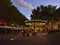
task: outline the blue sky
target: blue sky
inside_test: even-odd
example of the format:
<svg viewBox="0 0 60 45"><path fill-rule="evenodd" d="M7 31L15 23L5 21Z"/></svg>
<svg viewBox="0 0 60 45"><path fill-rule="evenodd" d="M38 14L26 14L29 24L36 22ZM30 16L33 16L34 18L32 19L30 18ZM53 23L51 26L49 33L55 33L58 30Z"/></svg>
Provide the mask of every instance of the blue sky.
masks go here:
<svg viewBox="0 0 60 45"><path fill-rule="evenodd" d="M12 4L17 7L19 11L25 15L29 20L30 18L30 16L32 12L31 9L36 8L36 7L42 5L40 4L45 5L55 5L56 7L56 4L59 8L60 4L60 0L10 0L14 3Z"/></svg>

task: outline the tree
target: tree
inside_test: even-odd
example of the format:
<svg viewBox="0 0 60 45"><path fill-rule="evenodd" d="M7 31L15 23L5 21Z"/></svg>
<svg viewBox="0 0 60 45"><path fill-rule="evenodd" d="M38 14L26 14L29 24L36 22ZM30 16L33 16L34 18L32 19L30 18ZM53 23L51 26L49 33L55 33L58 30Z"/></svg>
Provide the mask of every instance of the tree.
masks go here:
<svg viewBox="0 0 60 45"><path fill-rule="evenodd" d="M15 24L24 25L25 24L25 20L27 20L27 18L20 12L18 10L15 6L12 5L12 1L11 3L10 0L0 0L0 10L1 8L0 13L0 22L1 20L7 22L9 23L7 24L17 23Z"/></svg>
<svg viewBox="0 0 60 45"><path fill-rule="evenodd" d="M56 10L56 6L49 5L47 6L42 5L39 7L36 8L38 9L33 9L32 11L31 18L32 20L34 16L36 20L37 18L38 20L41 19L45 20L52 21L53 18L53 20L56 19L57 15L55 14L57 9Z"/></svg>

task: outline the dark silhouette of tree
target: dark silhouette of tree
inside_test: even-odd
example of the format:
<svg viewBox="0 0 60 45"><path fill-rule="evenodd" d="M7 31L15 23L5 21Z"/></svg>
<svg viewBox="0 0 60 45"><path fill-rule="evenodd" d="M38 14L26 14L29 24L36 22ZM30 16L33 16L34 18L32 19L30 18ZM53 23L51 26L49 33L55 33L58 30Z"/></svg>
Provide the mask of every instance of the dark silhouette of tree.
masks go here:
<svg viewBox="0 0 60 45"><path fill-rule="evenodd" d="M13 23L21 25L24 25L25 24L25 20L27 20L27 18L20 12L18 10L15 6L12 5L12 1L11 3L10 0L0 0L0 21L4 21L9 23L7 24L12 24Z"/></svg>
<svg viewBox="0 0 60 45"><path fill-rule="evenodd" d="M56 21L58 17L56 12L57 8L56 9L57 6L48 5L48 6L41 5L39 8L39 6L35 9L32 10L31 18L33 21L33 17L34 18L38 20L43 19L44 20L51 21L52 23L52 19L54 21ZM58 8L58 10L59 10L59 9Z"/></svg>
<svg viewBox="0 0 60 45"><path fill-rule="evenodd" d="M57 19L59 19L60 21L60 7L56 10L55 14L57 15Z"/></svg>

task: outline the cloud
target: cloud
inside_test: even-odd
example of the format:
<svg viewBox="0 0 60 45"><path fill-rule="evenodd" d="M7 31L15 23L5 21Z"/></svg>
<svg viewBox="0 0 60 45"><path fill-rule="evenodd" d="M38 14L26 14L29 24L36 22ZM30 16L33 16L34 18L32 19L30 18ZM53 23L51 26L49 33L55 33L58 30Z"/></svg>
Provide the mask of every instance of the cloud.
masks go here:
<svg viewBox="0 0 60 45"><path fill-rule="evenodd" d="M23 0L13 0L13 4L14 3L19 6L30 9L34 9L33 8L32 4L28 3Z"/></svg>

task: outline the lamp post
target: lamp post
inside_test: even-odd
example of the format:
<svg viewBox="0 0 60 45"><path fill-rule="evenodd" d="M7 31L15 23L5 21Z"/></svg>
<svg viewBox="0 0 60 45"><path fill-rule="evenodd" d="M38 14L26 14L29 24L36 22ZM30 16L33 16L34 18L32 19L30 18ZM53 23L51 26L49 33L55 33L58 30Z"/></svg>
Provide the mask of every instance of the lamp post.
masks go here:
<svg viewBox="0 0 60 45"><path fill-rule="evenodd" d="M33 35L36 36L35 24L35 18L34 20L34 28Z"/></svg>
<svg viewBox="0 0 60 45"><path fill-rule="evenodd" d="M35 30L35 18L34 20L34 32Z"/></svg>
<svg viewBox="0 0 60 45"><path fill-rule="evenodd" d="M34 21L33 19L34 25L34 33L35 31L35 14L34 17Z"/></svg>

